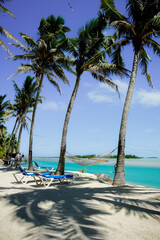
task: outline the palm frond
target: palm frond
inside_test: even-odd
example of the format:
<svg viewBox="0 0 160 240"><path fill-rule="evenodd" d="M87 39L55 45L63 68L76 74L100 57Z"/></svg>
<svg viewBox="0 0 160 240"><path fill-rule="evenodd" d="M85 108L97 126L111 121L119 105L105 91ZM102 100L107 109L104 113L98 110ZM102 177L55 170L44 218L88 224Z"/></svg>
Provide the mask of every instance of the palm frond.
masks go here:
<svg viewBox="0 0 160 240"><path fill-rule="evenodd" d="M27 51L32 51L32 48L31 48L27 46L22 45L24 44L18 43L9 43L9 44L19 48L23 50L24 51L29 52Z"/></svg>
<svg viewBox="0 0 160 240"><path fill-rule="evenodd" d="M118 20L126 20L126 17L121 14L116 8L114 2L114 0L101 0L100 10L101 8L105 14L106 18L109 22L112 22Z"/></svg>
<svg viewBox="0 0 160 240"><path fill-rule="evenodd" d="M66 37L66 35L62 35L64 36L62 38L59 46L63 49L68 53L73 55L75 58L78 57L77 46L77 40L76 38L72 38L72 39Z"/></svg>
<svg viewBox="0 0 160 240"><path fill-rule="evenodd" d="M68 57L57 57L56 60L57 63L59 64L65 69L69 72L70 72L76 75L76 71L70 66L75 66L76 64L75 59Z"/></svg>
<svg viewBox="0 0 160 240"><path fill-rule="evenodd" d="M33 53L29 53L27 54L17 55L9 57L10 58L14 59L12 60L25 59L23 60L27 59L30 60L35 59L35 57Z"/></svg>
<svg viewBox="0 0 160 240"><path fill-rule="evenodd" d="M44 71L45 75L49 75L57 79L58 80L59 80L58 76L52 72L47 70Z"/></svg>
<svg viewBox="0 0 160 240"><path fill-rule="evenodd" d="M157 43L157 42L150 38L146 38L148 39L145 39L145 45L147 45L147 46L152 48L154 53L156 53L159 57L160 55L160 44Z"/></svg>
<svg viewBox="0 0 160 240"><path fill-rule="evenodd" d="M50 82L55 86L60 94L61 94L61 90L57 82L55 81L53 81L55 80L51 78L50 75L47 74L47 77Z"/></svg>
<svg viewBox="0 0 160 240"><path fill-rule="evenodd" d="M2 41L0 38L0 46L2 46L12 57L12 53L11 52L7 47Z"/></svg>
<svg viewBox="0 0 160 240"><path fill-rule="evenodd" d="M35 42L33 38L23 33L20 33L21 36L24 40L31 48L35 48L37 46L37 42L36 41Z"/></svg>
<svg viewBox="0 0 160 240"><path fill-rule="evenodd" d="M117 20L119 21L113 21L111 24L111 26L116 27L118 29L120 34L123 35L121 34L126 34L126 32L130 33L132 32L135 36L137 35L134 29L135 26L129 22L127 21L121 20Z"/></svg>
<svg viewBox="0 0 160 240"><path fill-rule="evenodd" d="M156 14L153 18L149 19L150 20L146 22L142 31L142 35L143 34L145 33L147 29L155 29L156 31L156 28L160 28L160 13Z"/></svg>
<svg viewBox="0 0 160 240"><path fill-rule="evenodd" d="M19 40L18 40L10 33L5 29L1 27L0 28L1 35L2 33L4 36L13 40L16 42L20 43Z"/></svg>
<svg viewBox="0 0 160 240"><path fill-rule="evenodd" d="M88 71L90 72L91 72L91 73L93 77L101 82L106 83L107 84L115 90L118 94L119 95L118 85L116 84L111 80L93 71Z"/></svg>
<svg viewBox="0 0 160 240"><path fill-rule="evenodd" d="M151 61L151 59L147 53L144 49L145 48L141 48L140 51L140 53L139 60L140 58L139 62L141 66L142 70L142 74L145 75L149 84L149 86L153 87L153 82L152 84L151 76L148 71L148 61Z"/></svg>
<svg viewBox="0 0 160 240"><path fill-rule="evenodd" d="M13 85L16 92L16 94L17 96L21 94L21 91L17 84L16 84L14 80L13 81Z"/></svg>
<svg viewBox="0 0 160 240"><path fill-rule="evenodd" d="M0 4L0 11L6 13L7 13L13 17L15 18L15 17L12 12L11 12L6 8Z"/></svg>
<svg viewBox="0 0 160 240"><path fill-rule="evenodd" d="M53 69L56 75L63 80L64 83L68 83L69 82L67 78L64 73L63 69L61 68L62 67L55 63L52 64L53 68Z"/></svg>
<svg viewBox="0 0 160 240"><path fill-rule="evenodd" d="M17 72L14 73L7 78L7 80L14 76L22 73L26 73L31 71L32 69L31 65L23 65L19 67Z"/></svg>

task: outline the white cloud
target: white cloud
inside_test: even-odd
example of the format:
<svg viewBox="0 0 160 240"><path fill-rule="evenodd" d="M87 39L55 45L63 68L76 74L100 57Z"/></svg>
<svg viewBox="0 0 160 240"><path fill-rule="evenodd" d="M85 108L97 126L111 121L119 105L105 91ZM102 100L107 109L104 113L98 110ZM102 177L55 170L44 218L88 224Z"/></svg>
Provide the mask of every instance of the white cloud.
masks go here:
<svg viewBox="0 0 160 240"><path fill-rule="evenodd" d="M112 98L109 96L105 95L105 93L98 90L96 91L94 91L88 92L87 97L88 95L88 98L94 102L98 103L103 102L108 102L108 103L112 102Z"/></svg>
<svg viewBox="0 0 160 240"><path fill-rule="evenodd" d="M151 133L156 131L153 129L147 128L149 129L145 129L144 132L147 133Z"/></svg>
<svg viewBox="0 0 160 240"><path fill-rule="evenodd" d="M89 99L96 103L99 103L104 102L109 103L113 102L115 104L119 104L120 102L118 96L113 88L112 88L106 84L102 83L98 83L100 84L93 90L89 92L88 93L87 95ZM160 91L152 91L154 90L149 91L142 89L139 90L135 89L134 88L134 93L132 101L132 104L140 104L146 106L154 106L152 107L160 106ZM118 85L118 87L120 94L120 99L123 104L127 91L128 87L128 83L119 80L115 80L114 83Z"/></svg>
<svg viewBox="0 0 160 240"><path fill-rule="evenodd" d="M50 110L54 111L63 110L65 109L65 104L61 102L57 102L59 103L55 102L51 101L53 102L47 102L41 105L41 108L44 110Z"/></svg>
<svg viewBox="0 0 160 240"><path fill-rule="evenodd" d="M88 131L90 132L88 133L92 134L97 133L102 131L99 129L92 129Z"/></svg>
<svg viewBox="0 0 160 240"><path fill-rule="evenodd" d="M118 80L115 81L115 82L118 86L118 87L120 94L126 95L128 87L128 84L125 82Z"/></svg>
<svg viewBox="0 0 160 240"><path fill-rule="evenodd" d="M114 89L107 84L103 83L99 83L97 87L93 90L89 92L88 93L87 95L90 100L96 103L99 103L104 102L109 103L113 102L116 103L117 101L119 102L118 94L116 93L115 89ZM123 82L119 80L114 81L114 83L118 85L119 90L121 98L122 99L124 99L128 87L127 83Z"/></svg>
<svg viewBox="0 0 160 240"><path fill-rule="evenodd" d="M118 87L120 94L126 95L127 90L128 88L128 84L125 82L119 80L115 80L114 83L118 85ZM107 84L103 83L100 83L99 86L100 88L105 89L110 92L116 93L115 92L115 90Z"/></svg>
<svg viewBox="0 0 160 240"><path fill-rule="evenodd" d="M143 105L150 106L160 106L160 91L148 91L141 89L143 90L140 90L136 91L135 98L136 102L137 102Z"/></svg>

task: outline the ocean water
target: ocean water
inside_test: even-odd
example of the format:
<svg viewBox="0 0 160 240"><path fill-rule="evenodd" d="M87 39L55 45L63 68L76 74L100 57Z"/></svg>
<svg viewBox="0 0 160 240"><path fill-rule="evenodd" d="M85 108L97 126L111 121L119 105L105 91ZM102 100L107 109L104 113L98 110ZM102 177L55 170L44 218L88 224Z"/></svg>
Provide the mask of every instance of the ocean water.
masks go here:
<svg viewBox="0 0 160 240"><path fill-rule="evenodd" d="M130 183L132 184L155 188L160 189L160 158L144 158L140 159L126 159L125 162L125 175L126 183ZM65 170L76 171L81 170L85 168L85 172L91 173L108 174L113 180L114 174L114 166L117 160L113 159L108 159L109 161L108 163L96 165L88 167L78 165L68 160L66 160L65 166ZM32 160L34 160L41 166L51 166L55 168L56 170L58 163L58 158L43 158L39 157Z"/></svg>

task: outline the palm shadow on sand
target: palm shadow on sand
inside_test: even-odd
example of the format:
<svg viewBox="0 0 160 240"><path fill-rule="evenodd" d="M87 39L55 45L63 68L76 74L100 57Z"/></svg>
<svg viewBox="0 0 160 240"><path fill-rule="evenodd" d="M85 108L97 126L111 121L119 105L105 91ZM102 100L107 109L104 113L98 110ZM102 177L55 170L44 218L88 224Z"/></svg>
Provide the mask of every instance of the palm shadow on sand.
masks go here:
<svg viewBox="0 0 160 240"><path fill-rule="evenodd" d="M54 186L47 189L42 187L40 188L32 188L27 191L6 196L3 198L10 204L16 206L15 215L20 219L31 224L26 233L25 231L23 238L32 237L32 239L75 239L104 239L104 236L108 236L107 222L105 222L103 228L103 223L99 224L98 217L101 216L111 215L112 213L103 209L102 206L110 206L116 213L124 209L126 215L136 214L141 218L147 218L149 215L157 221L160 221L160 210L159 212L160 205L158 199L159 191L157 191L157 199L153 199L149 196L150 192L150 189L143 191L141 187L123 186L125 187L107 187L104 183L104 187L98 188L92 188L88 187L87 182L83 182L75 181L72 185L64 184L54 184ZM145 196L146 201L134 196L141 195ZM152 190L152 192L156 193L156 190Z"/></svg>

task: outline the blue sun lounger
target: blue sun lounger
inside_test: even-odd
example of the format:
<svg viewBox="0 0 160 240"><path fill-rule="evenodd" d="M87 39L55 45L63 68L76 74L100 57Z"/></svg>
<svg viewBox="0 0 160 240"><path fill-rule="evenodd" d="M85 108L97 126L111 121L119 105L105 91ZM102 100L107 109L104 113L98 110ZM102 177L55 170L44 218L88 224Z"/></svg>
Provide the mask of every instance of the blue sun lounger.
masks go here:
<svg viewBox="0 0 160 240"><path fill-rule="evenodd" d="M49 187L52 182L56 180L59 180L61 183L65 181L68 183L72 183L74 178L76 177L73 175L68 174L60 175L53 175L49 174L51 175L46 175L38 173L37 176L38 176L45 187ZM35 180L35 175L34 178Z"/></svg>
<svg viewBox="0 0 160 240"><path fill-rule="evenodd" d="M18 183L23 182L21 183L25 184L31 179L33 179L33 176L39 175L38 174L37 172L31 173L28 172L23 168L19 165L18 166L19 171L20 169L20 173L13 173L13 175ZM43 176L49 175L52 173L50 172L45 172L40 174ZM34 181L35 180L37 185L39 185L36 179L34 177Z"/></svg>
<svg viewBox="0 0 160 240"><path fill-rule="evenodd" d="M38 170L42 170L53 171L54 168L53 167L39 166L37 162L35 160L34 163L36 167Z"/></svg>

